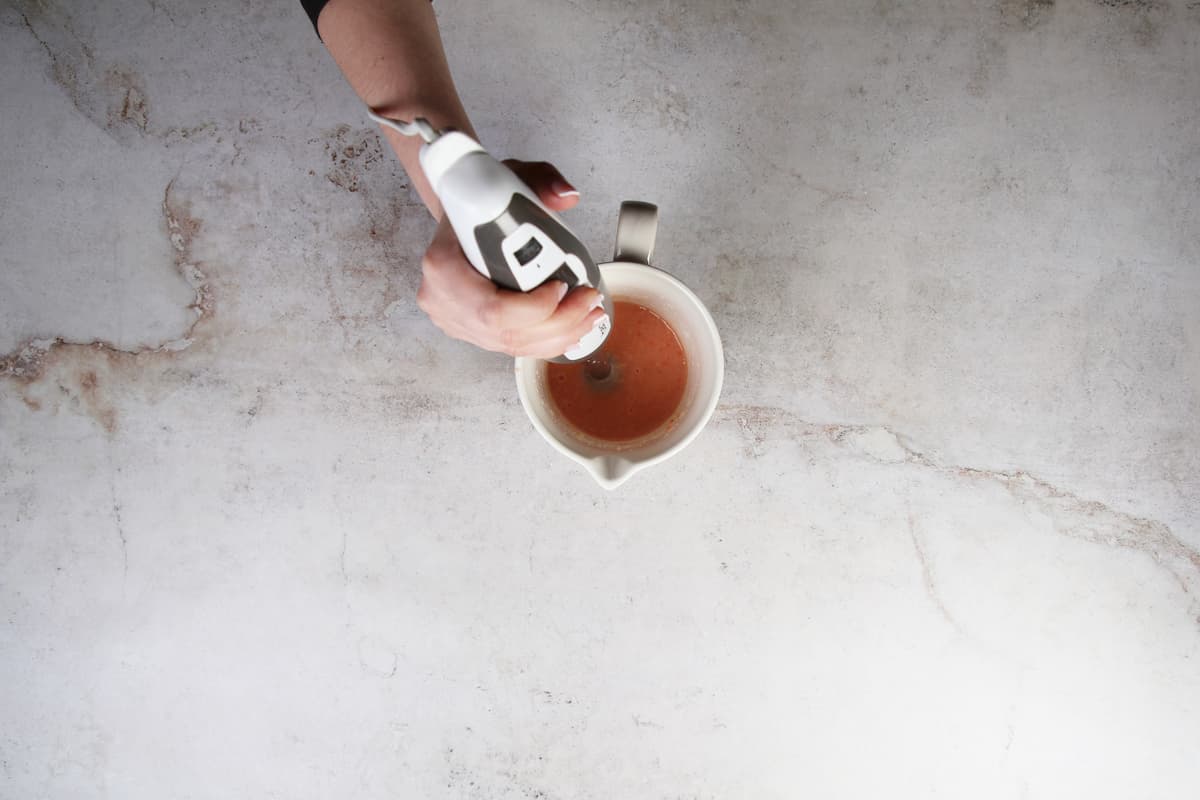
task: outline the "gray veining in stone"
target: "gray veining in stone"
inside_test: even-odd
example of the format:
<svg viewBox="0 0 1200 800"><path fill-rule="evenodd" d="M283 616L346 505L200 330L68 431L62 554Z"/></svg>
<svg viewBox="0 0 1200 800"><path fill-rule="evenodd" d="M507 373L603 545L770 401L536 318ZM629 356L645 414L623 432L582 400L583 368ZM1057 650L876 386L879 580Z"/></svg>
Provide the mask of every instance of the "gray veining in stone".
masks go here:
<svg viewBox="0 0 1200 800"><path fill-rule="evenodd" d="M643 198L662 209L656 260L700 294L723 332L728 366L721 407L690 448L609 495L537 437L516 400L510 360L443 338L415 307L420 257L434 226L300 11L299 4L115 0L99 9L57 0L0 4L0 728L0 798L350 797L363 798L1181 798L1200 783L1200 58L1200 3L1085 0L437 3L456 79L483 140L498 155L554 161L584 194L568 220L600 258L609 255L619 201Z"/></svg>

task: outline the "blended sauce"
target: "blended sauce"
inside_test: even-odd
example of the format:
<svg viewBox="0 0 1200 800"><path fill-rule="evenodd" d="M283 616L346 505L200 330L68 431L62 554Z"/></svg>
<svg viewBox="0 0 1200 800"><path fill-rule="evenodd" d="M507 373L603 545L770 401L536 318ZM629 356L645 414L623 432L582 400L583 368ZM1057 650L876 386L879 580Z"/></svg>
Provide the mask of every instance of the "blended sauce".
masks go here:
<svg viewBox="0 0 1200 800"><path fill-rule="evenodd" d="M613 328L603 347L586 361L569 364L547 363L547 384L551 401L568 423L590 436L607 441L628 441L652 432L667 422L679 407L687 383L688 367L685 351L675 332L662 318L646 307L632 302L616 300L614 304ZM598 362L612 369L595 369Z"/></svg>

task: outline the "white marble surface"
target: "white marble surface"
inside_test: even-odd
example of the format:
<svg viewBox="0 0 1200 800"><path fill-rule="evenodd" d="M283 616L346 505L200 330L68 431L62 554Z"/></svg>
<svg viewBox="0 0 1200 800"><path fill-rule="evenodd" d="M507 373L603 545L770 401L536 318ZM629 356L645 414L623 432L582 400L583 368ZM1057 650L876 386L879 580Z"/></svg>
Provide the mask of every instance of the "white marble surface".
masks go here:
<svg viewBox="0 0 1200 800"><path fill-rule="evenodd" d="M442 338L414 307L417 262L432 227L294 3L72 2L21 0L0 10L0 658L0 798L116 798L1184 798L1200 783L1200 8L1193 2L618 2L437 3L461 90L488 144L500 154L555 160L585 193L571 221L601 256L610 248L617 202L636 197L662 206L658 258L706 299L726 337L728 382L716 419L689 450L608 496L537 437L517 406L509 362Z"/></svg>

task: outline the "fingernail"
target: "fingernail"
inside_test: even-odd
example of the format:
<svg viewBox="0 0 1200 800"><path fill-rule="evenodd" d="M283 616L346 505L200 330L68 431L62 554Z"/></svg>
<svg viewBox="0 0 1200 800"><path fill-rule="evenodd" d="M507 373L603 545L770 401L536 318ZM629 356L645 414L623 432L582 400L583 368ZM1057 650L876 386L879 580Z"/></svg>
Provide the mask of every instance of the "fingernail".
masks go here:
<svg viewBox="0 0 1200 800"><path fill-rule="evenodd" d="M559 179L553 181L551 185L552 190L558 197L579 196L580 192L563 180Z"/></svg>
<svg viewBox="0 0 1200 800"><path fill-rule="evenodd" d="M569 288L565 282L558 282L558 300L560 303L567 293Z"/></svg>
<svg viewBox="0 0 1200 800"><path fill-rule="evenodd" d="M605 299L603 294L598 294L596 298L591 305L589 310L597 308L602 307Z"/></svg>

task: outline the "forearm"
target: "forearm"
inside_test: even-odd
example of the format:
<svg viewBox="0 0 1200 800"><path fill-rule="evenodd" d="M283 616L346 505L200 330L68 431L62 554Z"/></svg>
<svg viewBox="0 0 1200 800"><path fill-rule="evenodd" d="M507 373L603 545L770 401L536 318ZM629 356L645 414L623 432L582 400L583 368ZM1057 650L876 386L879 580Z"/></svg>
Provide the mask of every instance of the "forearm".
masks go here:
<svg viewBox="0 0 1200 800"><path fill-rule="evenodd" d="M350 84L365 104L384 116L408 120L419 116L428 119L438 129L453 128L475 135L455 89L443 49L435 17L429 0L331 0L320 14L318 26L322 39ZM420 167L418 157L421 141L383 128L383 133L398 156L418 193L436 219L441 219L442 210Z"/></svg>

